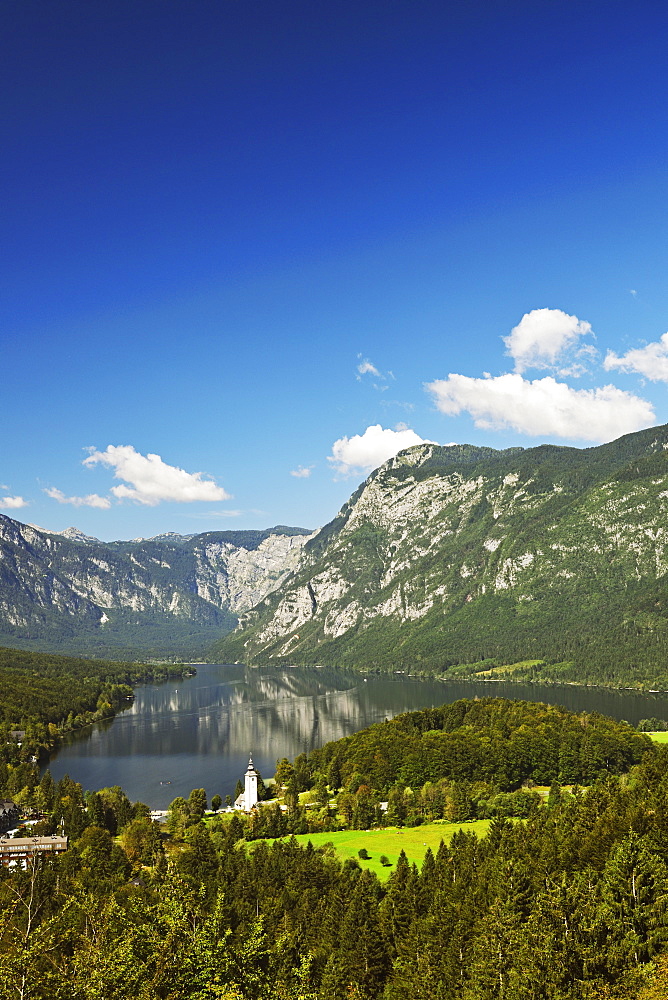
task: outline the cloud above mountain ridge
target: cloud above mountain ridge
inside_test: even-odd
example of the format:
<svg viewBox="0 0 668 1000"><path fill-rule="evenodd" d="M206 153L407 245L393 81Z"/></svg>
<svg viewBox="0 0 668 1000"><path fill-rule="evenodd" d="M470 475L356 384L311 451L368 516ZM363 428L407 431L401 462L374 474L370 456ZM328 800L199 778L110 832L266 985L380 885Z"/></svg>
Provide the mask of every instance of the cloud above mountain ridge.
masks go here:
<svg viewBox="0 0 668 1000"><path fill-rule="evenodd" d="M159 455L150 453L143 455L130 445L109 446L103 451L88 447L89 456L82 463L87 469L99 465L113 469L115 479L124 480L121 484L110 488L110 496L103 496L93 493L83 496L68 496L61 490L55 487L47 487L43 492L58 503L109 510L113 499L119 502L127 500L146 506L154 506L166 501L185 503L221 501L231 499L226 490L200 472L189 473L178 467L167 464Z"/></svg>
<svg viewBox="0 0 668 1000"><path fill-rule="evenodd" d="M558 309L542 308L526 313L508 336L502 338L508 354L515 362L515 372L521 374L528 369L549 369L561 374L580 375L586 368L579 359L592 357L597 353L593 345L580 346L580 338L594 334L590 323ZM575 358L570 357L571 353L575 353Z"/></svg>
<svg viewBox="0 0 668 1000"><path fill-rule="evenodd" d="M338 439L332 444L332 454L327 458L339 477L345 477L361 472L369 472L397 454L401 450L418 444L432 443L421 438L414 430L400 424L395 430L384 428L379 424L367 426L364 433Z"/></svg>
<svg viewBox="0 0 668 1000"><path fill-rule="evenodd" d="M534 381L526 380L516 372L495 377L475 378L454 374L426 385L426 389L432 394L439 411L453 417L464 411L472 416L475 426L487 430L513 429L521 433L532 435L552 435L564 438L604 442L655 423L654 410L648 401L610 385L594 389L576 390L550 376Z"/></svg>
<svg viewBox="0 0 668 1000"><path fill-rule="evenodd" d="M88 507L100 509L107 509L111 507L111 500L107 497L103 497L96 494L89 494L85 496L67 496L59 489L54 487L44 488L44 493L51 498L62 504L68 504L77 507Z"/></svg>
<svg viewBox="0 0 668 1000"><path fill-rule="evenodd" d="M4 497L0 497L0 509L19 509L28 506L29 502L20 496L6 496Z"/></svg>
<svg viewBox="0 0 668 1000"><path fill-rule="evenodd" d="M230 499L230 494L212 480L203 478L203 472L189 473L179 467L168 465L159 455L150 453L143 455L135 450L131 445L108 445L105 451L92 450L83 463L88 468L99 464L114 470L114 477L123 480L124 484L112 487L110 491L118 500L128 499L144 505L154 506L163 501L190 502L203 501L220 501Z"/></svg>
<svg viewBox="0 0 668 1000"><path fill-rule="evenodd" d="M668 381L668 333L664 333L658 342L653 342L641 348L631 349L621 356L612 351L608 351L602 365L606 371L617 370L627 373L636 373L644 376L652 381Z"/></svg>

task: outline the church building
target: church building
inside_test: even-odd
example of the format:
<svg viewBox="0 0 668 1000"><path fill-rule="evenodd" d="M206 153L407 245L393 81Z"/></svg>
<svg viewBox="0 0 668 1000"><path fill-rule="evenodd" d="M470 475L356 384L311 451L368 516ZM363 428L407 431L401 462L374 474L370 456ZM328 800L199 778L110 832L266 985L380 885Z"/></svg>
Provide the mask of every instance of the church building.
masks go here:
<svg viewBox="0 0 668 1000"><path fill-rule="evenodd" d="M258 801L258 774L253 765L252 755L250 755L247 770L244 776L244 792L237 797L234 804L235 808L249 812L254 808Z"/></svg>

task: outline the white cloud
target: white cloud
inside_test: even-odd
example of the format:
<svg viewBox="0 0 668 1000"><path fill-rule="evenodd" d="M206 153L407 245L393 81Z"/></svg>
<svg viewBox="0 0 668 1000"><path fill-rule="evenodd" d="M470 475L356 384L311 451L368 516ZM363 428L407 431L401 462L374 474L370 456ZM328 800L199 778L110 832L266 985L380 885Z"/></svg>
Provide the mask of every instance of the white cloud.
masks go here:
<svg viewBox="0 0 668 1000"><path fill-rule="evenodd" d="M100 496L96 494L92 494L82 497L74 496L68 497L60 490L54 487L44 489L44 492L51 498L62 504L69 504L78 507L86 506L101 509L107 509L111 507L111 502L109 498Z"/></svg>
<svg viewBox="0 0 668 1000"><path fill-rule="evenodd" d="M556 374L562 377L571 377L578 378L586 374L590 374L591 370L588 364L583 363L583 361L592 361L596 359L598 355L598 351L592 345L586 345L581 347L578 351L574 352L571 360L569 364L565 364L556 369Z"/></svg>
<svg viewBox="0 0 668 1000"><path fill-rule="evenodd" d="M451 373L447 378L427 384L426 389L433 394L438 409L445 414L453 416L465 411L472 416L477 427L488 430L512 429L530 435L550 435L565 438L604 442L651 425L656 421L652 405L645 400L610 385L590 390L575 390L551 377L530 381L524 379L518 374L507 374L492 378L474 378Z"/></svg>
<svg viewBox="0 0 668 1000"><path fill-rule="evenodd" d="M111 493L119 500L129 499L142 504L154 506L163 501L191 502L200 501L220 501L229 499L230 495L212 480L203 478L203 473L189 473L180 468L168 465L156 454L141 455L130 445L114 446L110 444L104 452L93 450L83 463L88 467L100 464L113 469L115 478L123 480L130 484L111 487Z"/></svg>
<svg viewBox="0 0 668 1000"><path fill-rule="evenodd" d="M664 333L658 342L651 343L642 348L632 349L620 357L610 350L604 359L603 366L607 371L614 369L624 372L631 372L641 374L653 381L668 381L668 333Z"/></svg>
<svg viewBox="0 0 668 1000"><path fill-rule="evenodd" d="M380 424L368 426L363 434L350 437L343 437L335 441L332 447L332 455L327 457L339 475L347 476L361 471L368 472L377 467L403 449L423 443L434 443L424 441L413 430L401 425L395 430L382 428Z"/></svg>
<svg viewBox="0 0 668 1000"><path fill-rule="evenodd" d="M357 365L358 376L369 374L373 375L377 377L382 377L380 372L372 362L367 359L365 359Z"/></svg>
<svg viewBox="0 0 668 1000"><path fill-rule="evenodd" d="M29 502L22 497L18 496L13 497L9 496L0 498L0 509L19 509L28 506Z"/></svg>
<svg viewBox="0 0 668 1000"><path fill-rule="evenodd" d="M311 474L314 467L313 465L306 467L300 466L296 469L290 471L290 475L297 478L309 478Z"/></svg>
<svg viewBox="0 0 668 1000"><path fill-rule="evenodd" d="M577 345L580 337L592 334L591 324L557 309L542 308L534 310L524 315L518 325L512 329L510 335L503 338L508 354L515 360L515 371L520 374L529 368L555 368L559 359ZM591 354L593 348L589 345L585 354Z"/></svg>

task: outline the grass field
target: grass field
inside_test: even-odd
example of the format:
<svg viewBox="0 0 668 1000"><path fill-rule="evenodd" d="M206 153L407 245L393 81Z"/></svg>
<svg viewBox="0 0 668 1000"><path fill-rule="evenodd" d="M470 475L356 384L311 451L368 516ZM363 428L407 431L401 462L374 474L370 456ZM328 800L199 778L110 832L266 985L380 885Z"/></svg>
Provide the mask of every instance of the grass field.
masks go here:
<svg viewBox="0 0 668 1000"><path fill-rule="evenodd" d="M646 734L655 742L660 743L668 743L668 732L662 731L660 732L650 732Z"/></svg>
<svg viewBox="0 0 668 1000"><path fill-rule="evenodd" d="M507 675L522 671L523 672L532 667L544 664L544 660L527 660L508 665L503 665L490 668L484 670L476 671L475 677L493 677L498 674Z"/></svg>
<svg viewBox="0 0 668 1000"><path fill-rule="evenodd" d="M410 863L414 862L420 866L428 847L435 853L443 839L447 844L457 830L473 832L479 837L485 836L489 827L490 820L481 820L462 824L452 823L435 823L409 828L392 827L370 831L352 830L304 835L295 838L303 847L310 840L315 848L327 843L333 844L335 851L342 859L353 858L377 874L380 880L385 881L391 873L402 849L405 853ZM386 855L393 865L386 867L380 864L380 855ZM358 858L358 851L363 848L368 851L370 858L366 860Z"/></svg>

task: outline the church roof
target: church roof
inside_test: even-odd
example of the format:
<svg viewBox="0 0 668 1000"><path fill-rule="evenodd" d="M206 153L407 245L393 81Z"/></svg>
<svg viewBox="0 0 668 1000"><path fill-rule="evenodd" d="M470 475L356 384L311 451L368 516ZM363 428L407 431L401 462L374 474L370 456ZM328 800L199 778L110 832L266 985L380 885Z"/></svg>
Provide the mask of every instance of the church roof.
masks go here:
<svg viewBox="0 0 668 1000"><path fill-rule="evenodd" d="M249 761L247 770L246 774L251 776L253 775L258 776L257 772L254 767L252 757L252 755L249 755Z"/></svg>

